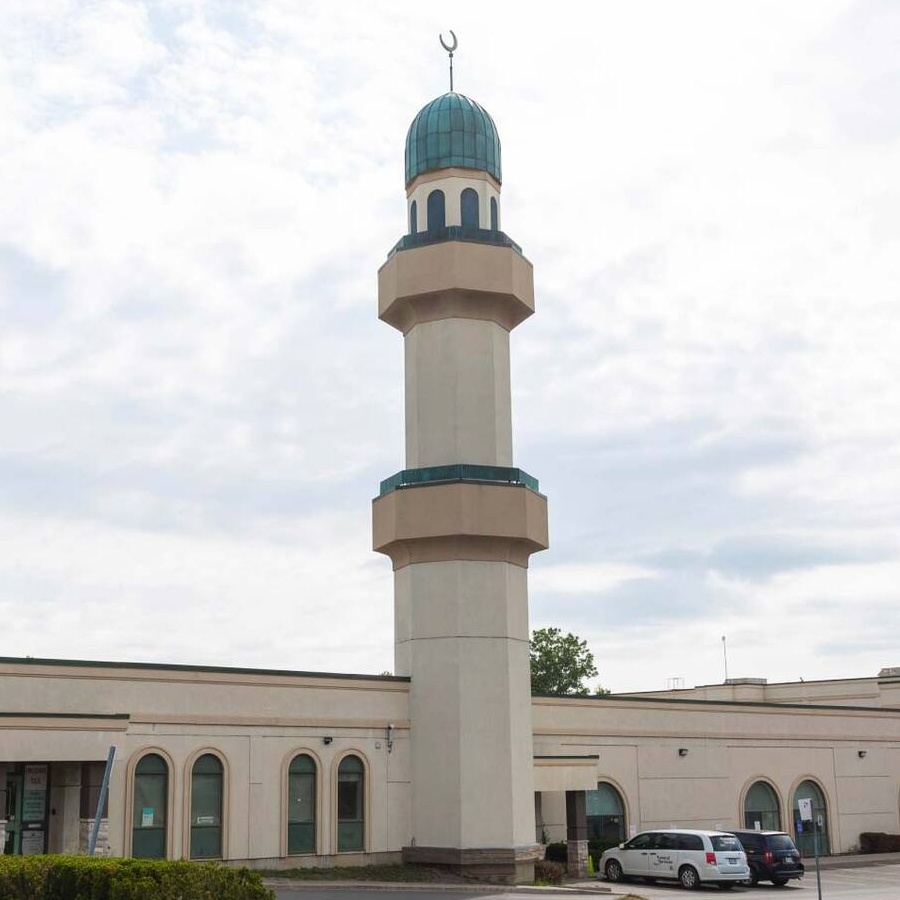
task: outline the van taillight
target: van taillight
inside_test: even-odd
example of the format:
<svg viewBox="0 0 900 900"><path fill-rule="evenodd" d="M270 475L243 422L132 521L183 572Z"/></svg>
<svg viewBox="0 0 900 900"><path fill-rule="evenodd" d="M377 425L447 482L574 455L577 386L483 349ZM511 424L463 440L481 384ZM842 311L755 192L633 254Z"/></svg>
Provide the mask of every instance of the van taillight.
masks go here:
<svg viewBox="0 0 900 900"><path fill-rule="evenodd" d="M716 866L716 856L714 852L706 852L706 861L708 865Z"/></svg>
<svg viewBox="0 0 900 900"><path fill-rule="evenodd" d="M774 861L774 855L772 851L766 850L763 855L764 862L767 864L772 864Z"/></svg>

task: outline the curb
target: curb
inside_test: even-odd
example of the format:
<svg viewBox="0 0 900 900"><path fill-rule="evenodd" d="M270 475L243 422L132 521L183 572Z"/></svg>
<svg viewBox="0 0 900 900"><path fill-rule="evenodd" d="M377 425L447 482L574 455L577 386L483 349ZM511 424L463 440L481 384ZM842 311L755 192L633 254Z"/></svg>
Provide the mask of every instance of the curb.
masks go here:
<svg viewBox="0 0 900 900"><path fill-rule="evenodd" d="M610 895L612 890L604 885L582 884L537 886L533 885L497 885L437 882L384 882L362 881L320 881L271 878L263 878L263 883L267 888L286 890L343 890L398 891L461 892L471 894L529 893L536 894L548 893L591 894Z"/></svg>

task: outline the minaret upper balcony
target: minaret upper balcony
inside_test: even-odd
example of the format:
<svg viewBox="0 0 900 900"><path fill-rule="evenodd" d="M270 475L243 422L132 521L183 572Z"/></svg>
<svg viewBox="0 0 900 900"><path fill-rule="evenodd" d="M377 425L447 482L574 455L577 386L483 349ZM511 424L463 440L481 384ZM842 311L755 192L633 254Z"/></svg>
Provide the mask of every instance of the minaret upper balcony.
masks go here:
<svg viewBox="0 0 900 900"><path fill-rule="evenodd" d="M534 312L532 268L518 244L501 230L500 199L502 170L499 134L492 118L478 103L452 90L427 103L414 118L407 133L405 155L408 231L393 247L379 273L379 317L405 333L416 323L455 316L468 319L483 318L510 330Z"/></svg>

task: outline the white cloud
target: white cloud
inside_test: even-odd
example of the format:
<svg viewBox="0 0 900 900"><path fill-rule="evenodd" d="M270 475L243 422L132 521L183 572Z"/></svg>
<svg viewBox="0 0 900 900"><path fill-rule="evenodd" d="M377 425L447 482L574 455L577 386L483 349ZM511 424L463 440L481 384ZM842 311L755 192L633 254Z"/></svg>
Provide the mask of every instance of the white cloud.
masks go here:
<svg viewBox="0 0 900 900"><path fill-rule="evenodd" d="M34 655L92 655L375 671L390 667L390 566L368 550L368 503L381 478L402 467L402 341L375 319L375 271L404 228L402 137L416 110L446 87L446 64L436 34L454 27L456 86L493 112L504 143L504 226L535 264L538 313L512 337L516 456L550 493L552 548L531 566L533 620L582 633L596 649L603 682L617 689L659 687L670 674L704 682L718 678L721 629L727 627L741 670L776 677L868 674L884 649L858 650L877 636L852 619L862 592L876 617L893 603L890 551L862 560L840 555L832 538L857 548L894 531L900 509L896 286L900 281L897 153L900 68L889 39L898 14L889 2L694 2L562 7L555 18L503 4L458 3L452 14L380 1L362 7L266 0L231 5L192 0L41 0L0 8L0 103L9 111L0 130L0 481L9 483L0 518L8 543L0 563L0 591L11 643ZM167 603L191 620L182 637L117 624L123 597L142 617ZM797 560L776 542L798 533L834 558ZM723 544L738 555L731 572L716 569ZM247 596L267 615L243 627ZM190 635L210 621L215 625L200 649ZM828 614L808 610L827 584ZM296 635L311 663L290 663ZM288 621L270 647L264 625ZM857 641L842 653L834 633Z"/></svg>

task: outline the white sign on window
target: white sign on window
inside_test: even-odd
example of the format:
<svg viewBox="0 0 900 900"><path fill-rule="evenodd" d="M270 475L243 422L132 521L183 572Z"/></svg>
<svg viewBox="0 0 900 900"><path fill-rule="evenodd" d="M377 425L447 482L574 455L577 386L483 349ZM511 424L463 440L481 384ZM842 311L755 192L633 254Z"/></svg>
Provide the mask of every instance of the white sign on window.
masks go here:
<svg viewBox="0 0 900 900"><path fill-rule="evenodd" d="M812 812L812 800L808 798L800 798L798 801L798 806L801 820L804 821L812 822L813 817Z"/></svg>
<svg viewBox="0 0 900 900"><path fill-rule="evenodd" d="M46 791L47 785L47 765L39 764L26 764L24 767L25 790Z"/></svg>

